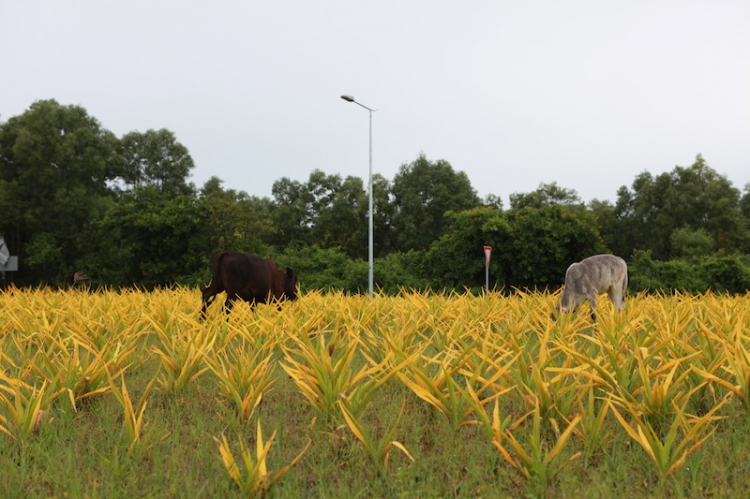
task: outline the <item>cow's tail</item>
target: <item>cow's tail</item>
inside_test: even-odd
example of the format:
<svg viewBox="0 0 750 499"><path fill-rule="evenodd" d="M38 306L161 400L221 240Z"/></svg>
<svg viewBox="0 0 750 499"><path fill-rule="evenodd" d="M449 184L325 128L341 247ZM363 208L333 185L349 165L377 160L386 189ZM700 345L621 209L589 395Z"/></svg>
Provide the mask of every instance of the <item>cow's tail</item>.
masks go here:
<svg viewBox="0 0 750 499"><path fill-rule="evenodd" d="M625 265L624 276L622 282L622 286L621 297L623 308L625 304L625 298L627 290L628 282L628 272L627 265Z"/></svg>

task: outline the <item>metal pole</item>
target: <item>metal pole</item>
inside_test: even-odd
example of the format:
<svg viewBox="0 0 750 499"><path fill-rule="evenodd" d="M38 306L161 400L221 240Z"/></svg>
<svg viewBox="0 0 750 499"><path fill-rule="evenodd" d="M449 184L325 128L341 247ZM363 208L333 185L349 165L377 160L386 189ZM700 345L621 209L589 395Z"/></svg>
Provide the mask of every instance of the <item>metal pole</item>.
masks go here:
<svg viewBox="0 0 750 499"><path fill-rule="evenodd" d="M369 260L368 286L369 292L369 296L373 298L373 283L374 279L373 274L374 252L373 233L374 235L373 224L373 188L372 165L372 110L368 108L369 114L369 230L368 234L369 244L369 250L368 254Z"/></svg>
<svg viewBox="0 0 750 499"><path fill-rule="evenodd" d="M372 158L372 112L377 110L368 107L358 102L350 95L341 95L342 99L348 102L352 102L368 110L369 114L369 176L368 201L369 205L368 214L369 219L368 224L368 293L370 297L374 296L373 292L374 282L373 272L374 256L373 202Z"/></svg>

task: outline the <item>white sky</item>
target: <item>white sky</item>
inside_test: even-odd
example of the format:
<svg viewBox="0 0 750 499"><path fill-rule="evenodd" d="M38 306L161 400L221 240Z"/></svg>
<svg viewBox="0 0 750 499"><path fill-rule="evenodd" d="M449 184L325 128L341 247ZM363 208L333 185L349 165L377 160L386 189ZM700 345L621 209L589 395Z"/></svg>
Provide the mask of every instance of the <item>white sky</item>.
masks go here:
<svg viewBox="0 0 750 499"><path fill-rule="evenodd" d="M213 175L225 181L223 186L270 198L273 181L285 177L304 182L313 170L368 179L368 111L339 97L347 93L373 109L373 168L391 181L401 165L415 160L422 151L431 160L445 159L458 171L466 172L479 195L498 194L507 208L509 193L534 191L542 181L577 190L582 199L616 199L616 191L646 169L654 175L693 163L697 153L741 190L750 180L750 2L746 0L516 1L290 1L0 0L0 120L21 114L36 100L53 98L62 104L79 104L119 137L130 131L167 128L188 148L197 165L191 179L199 188Z"/></svg>

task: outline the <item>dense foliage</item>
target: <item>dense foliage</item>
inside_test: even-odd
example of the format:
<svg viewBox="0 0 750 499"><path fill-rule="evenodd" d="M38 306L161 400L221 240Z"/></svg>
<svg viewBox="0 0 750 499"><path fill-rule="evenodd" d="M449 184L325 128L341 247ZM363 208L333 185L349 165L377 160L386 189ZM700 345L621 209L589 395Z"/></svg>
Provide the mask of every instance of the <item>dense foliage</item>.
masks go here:
<svg viewBox="0 0 750 499"><path fill-rule="evenodd" d="M235 250L273 257L279 265L296 269L303 290L324 289L360 293L367 284L367 191L363 179L312 171L306 181L282 178L273 184L272 197L256 197L227 187L215 176L199 188L188 180L195 165L186 147L168 130L133 131L117 138L81 107L46 100L33 103L27 111L0 124L0 232L13 255L19 255L20 270L3 278L20 286L65 286L79 269L87 274L94 285L155 287L176 284L202 285L210 279L211 260L218 251ZM694 164L655 176L645 171L618 190L616 202L594 200L584 204L573 189L542 183L535 192L512 194L506 210L497 195L480 199L465 173L455 171L447 160L432 161L422 153L411 163L403 163L392 181L376 174L373 180L375 284L388 294L403 288L479 291L485 282L484 244L493 247L490 286L498 289L559 287L568 264L595 253L612 252L631 262L631 289L743 292L750 288L750 185L742 192L698 155Z"/></svg>

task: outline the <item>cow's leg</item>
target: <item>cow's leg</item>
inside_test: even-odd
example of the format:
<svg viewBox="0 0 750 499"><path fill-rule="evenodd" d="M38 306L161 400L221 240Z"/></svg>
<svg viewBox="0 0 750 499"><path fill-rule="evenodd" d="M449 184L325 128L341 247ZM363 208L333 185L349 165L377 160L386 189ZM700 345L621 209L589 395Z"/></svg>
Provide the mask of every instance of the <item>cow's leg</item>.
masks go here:
<svg viewBox="0 0 750 499"><path fill-rule="evenodd" d="M213 283L210 285L205 287L202 293L202 306L200 314L201 320L205 320L207 315L207 309L210 304L214 301L215 297L218 292L213 287Z"/></svg>
<svg viewBox="0 0 750 499"><path fill-rule="evenodd" d="M624 299L617 290L611 288L608 292L609 297L618 312L624 308Z"/></svg>
<svg viewBox="0 0 750 499"><path fill-rule="evenodd" d="M596 311L597 313L597 296L595 293L587 296L588 301L589 301L591 312L591 318L593 322L597 322Z"/></svg>
<svg viewBox="0 0 750 499"><path fill-rule="evenodd" d="M622 287L616 291L616 293L619 299L619 306L618 311L624 310L625 306L625 288L624 286Z"/></svg>
<svg viewBox="0 0 750 499"><path fill-rule="evenodd" d="M250 297L243 293L236 293L231 295L231 297L228 293L224 306L224 310L226 314L230 313L236 301L239 300L247 301L252 311L254 310L256 302L254 298Z"/></svg>
<svg viewBox="0 0 750 499"><path fill-rule="evenodd" d="M622 288L613 284L607 291L608 296L613 303L615 307L618 312L624 308L624 294Z"/></svg>
<svg viewBox="0 0 750 499"><path fill-rule="evenodd" d="M281 298L273 297L269 303L273 303L277 305L278 312L279 311L280 311L284 308L282 307L283 299Z"/></svg>
<svg viewBox="0 0 750 499"><path fill-rule="evenodd" d="M573 313L576 313L579 309L585 300L585 296L576 296L572 301L570 309Z"/></svg>
<svg viewBox="0 0 750 499"><path fill-rule="evenodd" d="M230 313L233 307L236 297L230 296L228 294L224 304L224 312L227 316Z"/></svg>

